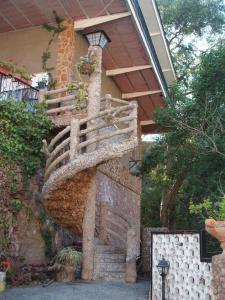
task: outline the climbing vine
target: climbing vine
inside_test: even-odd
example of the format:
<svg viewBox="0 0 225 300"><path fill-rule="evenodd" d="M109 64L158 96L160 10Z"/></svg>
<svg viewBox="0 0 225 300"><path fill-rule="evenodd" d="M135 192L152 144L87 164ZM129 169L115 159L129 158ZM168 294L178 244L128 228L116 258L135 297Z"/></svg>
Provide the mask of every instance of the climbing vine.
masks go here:
<svg viewBox="0 0 225 300"><path fill-rule="evenodd" d="M15 242L14 237L15 233L18 229L17 220L17 214L23 209L28 221L31 217L31 210L23 201L23 196L24 184L35 172L39 168L43 166L44 156L41 151L42 145L42 139L46 137L52 127L51 123L44 114L44 107L40 105L36 105L31 112L26 102L17 102L13 100L2 100L0 103L0 164L0 191L1 195L0 200L0 252L8 255L14 252L16 247L14 247Z"/></svg>
<svg viewBox="0 0 225 300"><path fill-rule="evenodd" d="M54 40L56 40L59 34L65 30L66 29L62 26L62 22L65 21L59 17L56 12L57 11L53 11L54 16L54 20L56 25L48 24L43 24L43 28L45 29L52 34L45 50L42 55L41 60L42 58L42 67L43 71L47 73L49 77L49 81L48 88L50 89L54 89L57 82L56 81L53 77L52 75L52 71L55 69L52 67L48 67L47 64L49 60L51 57L50 47Z"/></svg>

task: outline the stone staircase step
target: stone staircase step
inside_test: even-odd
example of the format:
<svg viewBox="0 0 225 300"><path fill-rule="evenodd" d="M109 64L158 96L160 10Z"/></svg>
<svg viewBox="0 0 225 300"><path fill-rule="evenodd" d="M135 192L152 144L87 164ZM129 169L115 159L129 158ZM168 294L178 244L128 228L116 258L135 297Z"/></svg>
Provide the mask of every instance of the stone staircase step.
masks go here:
<svg viewBox="0 0 225 300"><path fill-rule="evenodd" d="M106 272L104 271L111 272L125 272L125 263L123 262L121 263L117 262L111 263L107 263L103 262L105 263L97 263L96 266L96 271L101 273L102 272Z"/></svg>
<svg viewBox="0 0 225 300"><path fill-rule="evenodd" d="M126 254L122 254L112 253L113 254L105 253L96 253L94 257L95 262L97 263L101 263L106 262L104 263L118 262L122 262L120 263L124 262L125 263L126 256L124 255Z"/></svg>
<svg viewBox="0 0 225 300"><path fill-rule="evenodd" d="M97 274L97 276L95 275L94 279L96 280L100 280L117 282L125 281L125 276L126 276L125 272L108 272L104 271L106 272L101 272Z"/></svg>
<svg viewBox="0 0 225 300"><path fill-rule="evenodd" d="M101 253L116 254L124 254L125 252L125 250L116 248L112 246L108 245L96 245L95 248L95 252L98 253L103 254Z"/></svg>

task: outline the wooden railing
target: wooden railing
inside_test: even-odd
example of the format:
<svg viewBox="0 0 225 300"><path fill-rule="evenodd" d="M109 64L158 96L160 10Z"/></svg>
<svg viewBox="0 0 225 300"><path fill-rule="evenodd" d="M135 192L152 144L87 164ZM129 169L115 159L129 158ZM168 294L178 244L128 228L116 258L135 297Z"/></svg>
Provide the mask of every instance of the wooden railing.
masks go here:
<svg viewBox="0 0 225 300"><path fill-rule="evenodd" d="M38 96L39 103L45 102L47 106L47 112L46 110L47 115L52 116L59 115L57 114L63 113L72 112L70 113L77 112L83 110L87 107L87 101L82 102L80 103L78 98L77 95L80 88L79 83L75 82L70 85L70 87L59 88L59 89L47 91L48 90L40 90L39 93L39 98ZM79 109L78 107L79 104Z"/></svg>
<svg viewBox="0 0 225 300"><path fill-rule="evenodd" d="M104 202L100 206L100 224L99 237L102 242L105 243L109 242L111 238L122 243L124 249L126 249L126 282L135 282L137 277L136 270L137 246L136 232L131 220L117 209L110 206Z"/></svg>
<svg viewBox="0 0 225 300"><path fill-rule="evenodd" d="M129 141L129 139L137 137L137 105L135 101L129 102L111 97L110 94L101 99L101 109L99 113L86 117L88 118L81 119L71 118L71 123L57 134L50 142L48 146L45 140L44 141L43 151L47 157L45 175L46 180L52 172L64 165L72 161L85 153L89 153L95 150L101 149L104 145L100 144L107 140L107 143L116 143L120 144L122 142ZM116 136L118 140L112 139ZM85 126L87 128L80 129Z"/></svg>

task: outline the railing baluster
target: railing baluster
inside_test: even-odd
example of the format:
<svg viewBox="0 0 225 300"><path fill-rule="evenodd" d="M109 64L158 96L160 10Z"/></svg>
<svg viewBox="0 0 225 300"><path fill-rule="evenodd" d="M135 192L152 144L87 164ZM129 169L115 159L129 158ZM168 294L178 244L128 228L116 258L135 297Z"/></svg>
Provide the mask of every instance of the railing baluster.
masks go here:
<svg viewBox="0 0 225 300"><path fill-rule="evenodd" d="M75 159L77 155L77 146L79 143L79 136L78 136L80 124L79 119L77 119L73 118L72 120L71 118L71 124L70 141L70 161L71 161Z"/></svg>
<svg viewBox="0 0 225 300"><path fill-rule="evenodd" d="M40 103L44 102L46 93L46 90L39 90L38 97L38 102Z"/></svg>

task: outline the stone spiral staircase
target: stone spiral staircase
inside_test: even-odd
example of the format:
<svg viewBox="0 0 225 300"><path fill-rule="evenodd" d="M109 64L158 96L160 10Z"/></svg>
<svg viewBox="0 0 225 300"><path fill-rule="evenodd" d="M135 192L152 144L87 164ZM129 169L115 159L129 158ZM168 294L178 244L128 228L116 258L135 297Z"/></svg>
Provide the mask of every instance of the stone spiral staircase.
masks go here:
<svg viewBox="0 0 225 300"><path fill-rule="evenodd" d="M137 145L137 105L135 101L129 102L111 97L107 95L101 99L100 111L96 114L87 115L86 109L85 105L78 110L75 108L77 103L76 94L78 86L74 85L74 91L69 93L67 88L63 88L52 91L40 91L39 102L45 101L47 105L47 113L53 122L60 119L61 125L64 121L64 125L49 142L43 141L43 151L47 156L45 172L45 183L43 189L43 197L45 206L50 217L60 224L69 229L81 237L85 235L83 228L84 216L85 210L91 198L95 192L94 179L98 165L115 158L121 157L125 154L133 150ZM131 223L123 216L119 217L121 221L113 224L113 219L109 217L113 215L119 216L112 208L104 206L100 211L101 216L99 233L95 235L94 256L94 266L93 279L116 280L124 280L126 276L126 260L129 261L128 256L127 238L130 234L130 239L134 238L134 234ZM124 242L124 246L125 252L108 245L110 236ZM118 234L116 227L119 227L121 234ZM111 222L111 226L106 225ZM131 249L130 253L135 252Z"/></svg>

